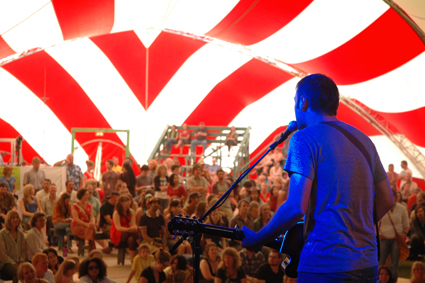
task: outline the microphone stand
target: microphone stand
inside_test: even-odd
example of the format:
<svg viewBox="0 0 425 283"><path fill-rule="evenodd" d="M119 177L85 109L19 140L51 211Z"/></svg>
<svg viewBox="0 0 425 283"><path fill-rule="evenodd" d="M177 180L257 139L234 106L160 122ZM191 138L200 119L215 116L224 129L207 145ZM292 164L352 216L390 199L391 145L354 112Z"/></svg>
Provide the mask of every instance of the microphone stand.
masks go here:
<svg viewBox="0 0 425 283"><path fill-rule="evenodd" d="M202 222L207 216L227 199L230 194L234 189L261 160L271 151L273 150L281 143L285 140L287 136L286 137L282 135L280 139L272 144L269 148L255 163L239 176L239 177L226 192L220 198L220 199L215 202L207 212L198 219L198 222ZM194 278L194 282L197 283L199 282L200 262L200 241L202 236L201 232L196 234L191 234L193 241L192 242L193 250L195 256L193 262ZM173 253L183 241L186 237L182 236L179 240L168 252ZM190 216L186 215L187 219ZM296 128L291 131L292 133ZM290 128L290 125L287 126Z"/></svg>

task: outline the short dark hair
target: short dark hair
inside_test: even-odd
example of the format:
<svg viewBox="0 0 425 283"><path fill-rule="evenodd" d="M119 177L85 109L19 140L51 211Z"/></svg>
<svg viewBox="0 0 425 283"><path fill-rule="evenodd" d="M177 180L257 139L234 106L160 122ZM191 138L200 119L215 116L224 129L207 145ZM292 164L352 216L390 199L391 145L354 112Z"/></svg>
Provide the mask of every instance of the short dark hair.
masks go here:
<svg viewBox="0 0 425 283"><path fill-rule="evenodd" d="M171 170L174 171L176 169L182 167L178 164L174 164L173 166L172 164Z"/></svg>
<svg viewBox="0 0 425 283"><path fill-rule="evenodd" d="M112 167L114 164L113 160L108 160L105 162L109 163Z"/></svg>
<svg viewBox="0 0 425 283"><path fill-rule="evenodd" d="M196 164L192 167L193 173L195 170L202 169L200 165L198 164Z"/></svg>
<svg viewBox="0 0 425 283"><path fill-rule="evenodd" d="M73 182L75 185L75 182L71 180L67 180L65 184L66 186L71 182Z"/></svg>
<svg viewBox="0 0 425 283"><path fill-rule="evenodd" d="M30 224L31 224L31 227L35 227L36 221L37 223L38 218L42 217L46 217L46 214L43 212L36 212L36 214L35 212L33 216L32 216Z"/></svg>
<svg viewBox="0 0 425 283"><path fill-rule="evenodd" d="M218 174L219 173L223 172L224 174L224 170L220 169L216 171L217 176Z"/></svg>
<svg viewBox="0 0 425 283"><path fill-rule="evenodd" d="M169 182L171 186L172 187L176 185L174 182L174 177L176 176L180 176L178 174L175 173L171 174L171 175L169 179Z"/></svg>
<svg viewBox="0 0 425 283"><path fill-rule="evenodd" d="M149 166L147 165L142 165L140 169L142 171L149 171Z"/></svg>
<svg viewBox="0 0 425 283"><path fill-rule="evenodd" d="M102 280L107 274L107 269L105 264L104 261L98 258L87 258L80 264L79 271L79 278L89 274L89 265L91 262L95 262L99 268L99 273L97 277L97 279L98 279Z"/></svg>
<svg viewBox="0 0 425 283"><path fill-rule="evenodd" d="M85 188L80 188L77 192L77 199L80 200L81 200L81 199L85 194L88 190Z"/></svg>
<svg viewBox="0 0 425 283"><path fill-rule="evenodd" d="M7 187L7 184L3 182L0 182L0 187Z"/></svg>
<svg viewBox="0 0 425 283"><path fill-rule="evenodd" d="M336 116L339 103L339 92L337 87L334 81L330 78L322 74L313 74L303 78L297 83L296 88L299 92L300 90L302 95L307 98L309 103L309 107L315 112L323 112L327 114L332 116Z"/></svg>
<svg viewBox="0 0 425 283"><path fill-rule="evenodd" d="M46 179L43 180L45 181L49 181L47 182L51 183L51 180L46 178Z"/></svg>
<svg viewBox="0 0 425 283"><path fill-rule="evenodd" d="M400 162L406 165L408 165L408 162L406 160L404 160L402 161Z"/></svg>

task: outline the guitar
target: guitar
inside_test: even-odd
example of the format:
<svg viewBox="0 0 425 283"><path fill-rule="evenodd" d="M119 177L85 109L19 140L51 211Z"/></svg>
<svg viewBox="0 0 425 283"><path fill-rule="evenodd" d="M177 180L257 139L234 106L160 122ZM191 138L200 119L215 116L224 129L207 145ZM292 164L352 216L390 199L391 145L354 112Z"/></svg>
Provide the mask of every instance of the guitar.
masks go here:
<svg viewBox="0 0 425 283"><path fill-rule="evenodd" d="M291 258L288 260L284 260L282 264L286 275L292 278L297 278L297 270L301 251L303 247L303 222L298 222L297 224L287 231L284 235L274 239L273 241L265 244L266 246L276 250L281 253L287 254ZM170 219L167 225L171 235L182 235L191 237L191 236L199 234L208 234L221 237L229 238L235 240L242 241L244 237L242 230L207 224L204 224L195 219L194 219L177 216Z"/></svg>

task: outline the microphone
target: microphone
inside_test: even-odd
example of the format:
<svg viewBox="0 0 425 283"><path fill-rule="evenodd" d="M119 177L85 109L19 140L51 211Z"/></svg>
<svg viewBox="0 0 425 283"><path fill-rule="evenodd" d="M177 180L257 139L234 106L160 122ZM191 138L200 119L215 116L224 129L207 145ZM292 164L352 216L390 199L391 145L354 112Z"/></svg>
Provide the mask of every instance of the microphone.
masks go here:
<svg viewBox="0 0 425 283"><path fill-rule="evenodd" d="M287 139L289 135L293 133L294 131L298 129L297 122L295 121L291 121L288 126L285 132L283 132L278 140L269 147L272 149L273 149L278 145L280 144Z"/></svg>

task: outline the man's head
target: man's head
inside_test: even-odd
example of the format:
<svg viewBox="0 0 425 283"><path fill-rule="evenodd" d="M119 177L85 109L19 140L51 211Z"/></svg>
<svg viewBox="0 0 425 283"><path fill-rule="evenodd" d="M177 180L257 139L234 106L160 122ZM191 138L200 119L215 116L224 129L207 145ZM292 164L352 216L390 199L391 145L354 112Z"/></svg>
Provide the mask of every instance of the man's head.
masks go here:
<svg viewBox="0 0 425 283"><path fill-rule="evenodd" d="M192 192L189 196L189 204L197 205L200 202L200 198L201 196L199 192Z"/></svg>
<svg viewBox="0 0 425 283"><path fill-rule="evenodd" d="M425 192L423 191L422 191L418 193L416 198L417 200L417 205L421 205L421 204L425 203Z"/></svg>
<svg viewBox="0 0 425 283"><path fill-rule="evenodd" d="M171 171L174 173L179 174L180 172L180 170L181 166L177 164L175 164L171 167Z"/></svg>
<svg viewBox="0 0 425 283"><path fill-rule="evenodd" d="M402 169L405 169L409 166L408 165L407 161L403 160L402 162L401 160L401 165Z"/></svg>
<svg viewBox="0 0 425 283"><path fill-rule="evenodd" d="M37 170L39 169L40 165L41 162L39 157L34 157L32 160L32 164L34 169Z"/></svg>
<svg viewBox="0 0 425 283"><path fill-rule="evenodd" d="M223 181L225 176L225 175L224 171L220 169L221 170L217 170L217 176L219 181Z"/></svg>
<svg viewBox="0 0 425 283"><path fill-rule="evenodd" d="M114 156L113 159L113 166L118 166L119 162L119 161L118 157Z"/></svg>
<svg viewBox="0 0 425 283"><path fill-rule="evenodd" d="M51 180L49 179L44 179L43 183L43 187L44 191L48 192L50 188L51 184Z"/></svg>
<svg viewBox="0 0 425 283"><path fill-rule="evenodd" d="M205 126L204 122L201 122L200 124L200 128L203 129L205 128Z"/></svg>
<svg viewBox="0 0 425 283"><path fill-rule="evenodd" d="M299 130L307 126L306 113L310 112L314 112L319 115L336 116L339 103L339 91L332 79L322 74L313 74L303 78L297 83L295 99L295 112Z"/></svg>
<svg viewBox="0 0 425 283"><path fill-rule="evenodd" d="M147 165L143 165L140 169L141 176L147 176L147 175L149 172L149 166Z"/></svg>
<svg viewBox="0 0 425 283"><path fill-rule="evenodd" d="M238 202L238 204L239 214L243 216L246 216L248 214L249 208L249 204L247 200L243 199Z"/></svg>
<svg viewBox="0 0 425 283"><path fill-rule="evenodd" d="M252 219L257 219L259 216L259 208L260 206L258 202L256 201L251 201L249 205L249 213Z"/></svg>
<svg viewBox="0 0 425 283"><path fill-rule="evenodd" d="M55 184L51 184L50 187L49 191L51 195L56 195L57 189L57 188Z"/></svg>
<svg viewBox="0 0 425 283"><path fill-rule="evenodd" d="M150 170L151 171L155 172L156 170L157 164L156 160L153 159L148 162L148 166Z"/></svg>
<svg viewBox="0 0 425 283"><path fill-rule="evenodd" d="M273 267L280 266L282 259L282 255L278 252L275 250L271 249L269 254L268 261L269 265Z"/></svg>
<svg viewBox="0 0 425 283"><path fill-rule="evenodd" d="M388 168L389 172L393 172L394 170L394 165L393 164L389 164Z"/></svg>
<svg viewBox="0 0 425 283"><path fill-rule="evenodd" d="M159 199L153 196L151 197L147 200L147 204L151 205L150 206L150 210L155 211L157 211L159 207Z"/></svg>
<svg viewBox="0 0 425 283"><path fill-rule="evenodd" d="M108 201L113 205L115 205L117 200L120 196L120 193L119 192L114 190L113 192L112 190L110 197L109 195Z"/></svg>
<svg viewBox="0 0 425 283"><path fill-rule="evenodd" d="M114 165L114 161L112 160L107 160L105 163L106 168L108 171L112 170L112 168Z"/></svg>
<svg viewBox="0 0 425 283"><path fill-rule="evenodd" d="M32 259L32 263L39 277L44 277L44 276L48 269L48 257L46 254L42 253L36 253L33 257Z"/></svg>
<svg viewBox="0 0 425 283"><path fill-rule="evenodd" d="M67 193L71 194L74 188L74 182L72 181L67 181L66 184L66 189Z"/></svg>
<svg viewBox="0 0 425 283"><path fill-rule="evenodd" d="M73 165L74 157L74 155L72 154L68 154L66 158L66 160L68 164L69 165Z"/></svg>
<svg viewBox="0 0 425 283"><path fill-rule="evenodd" d="M2 197L6 194L7 190L7 186L6 183L2 182L0 182L0 196L2 196Z"/></svg>
<svg viewBox="0 0 425 283"><path fill-rule="evenodd" d="M89 194L89 198L90 200L93 196L94 189L92 185L91 184L87 184L89 185L86 185L86 189L88 190Z"/></svg>
<svg viewBox="0 0 425 283"><path fill-rule="evenodd" d="M46 216L44 212L35 212L31 219L31 227L35 227L39 230L41 231L45 226L46 224Z"/></svg>
<svg viewBox="0 0 425 283"><path fill-rule="evenodd" d="M174 162L172 158L167 158L165 161L167 168L168 169L170 169L171 171L171 169L174 164Z"/></svg>
<svg viewBox="0 0 425 283"><path fill-rule="evenodd" d="M201 175L201 170L202 172L201 166L199 164L195 164L193 167L193 172L192 172L194 177L197 178Z"/></svg>

